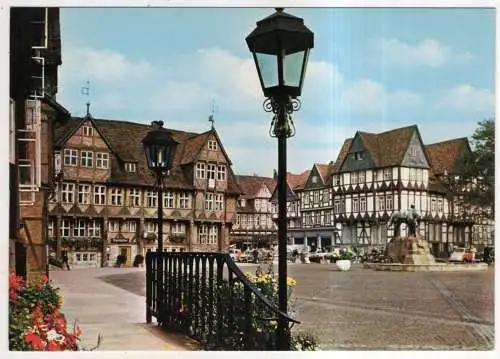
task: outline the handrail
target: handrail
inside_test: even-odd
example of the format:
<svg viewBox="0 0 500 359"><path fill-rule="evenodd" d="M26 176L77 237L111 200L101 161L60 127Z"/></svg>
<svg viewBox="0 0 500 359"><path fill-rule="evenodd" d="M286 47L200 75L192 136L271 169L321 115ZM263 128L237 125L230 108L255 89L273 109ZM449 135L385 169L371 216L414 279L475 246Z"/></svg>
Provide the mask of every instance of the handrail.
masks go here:
<svg viewBox="0 0 500 359"><path fill-rule="evenodd" d="M148 252L146 256L146 321L151 324L153 315L160 325L175 329L179 329L200 342L208 348L258 350L275 350L275 339L271 338L277 334L275 325L269 321L286 321L288 325L301 323L280 309L272 298L266 296L257 285L252 282L235 263L228 253L200 252ZM165 274L159 282L156 268L163 268Z"/></svg>
<svg viewBox="0 0 500 359"><path fill-rule="evenodd" d="M289 321L297 324L301 323L295 319L290 317L287 313L282 312L274 303L270 302L268 298L261 293L257 288L241 270L235 263L232 259L229 254L225 253L224 256L226 260L226 264L228 265L228 269L231 269L233 272L245 285L249 286L253 293L262 301L276 314L287 319Z"/></svg>

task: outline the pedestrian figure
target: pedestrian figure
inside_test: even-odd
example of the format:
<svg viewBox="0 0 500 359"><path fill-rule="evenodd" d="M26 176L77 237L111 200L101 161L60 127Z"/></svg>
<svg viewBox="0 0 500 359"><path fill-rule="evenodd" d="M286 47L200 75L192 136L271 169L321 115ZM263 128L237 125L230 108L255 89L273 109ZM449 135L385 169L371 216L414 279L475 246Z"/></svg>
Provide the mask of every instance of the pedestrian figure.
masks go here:
<svg viewBox="0 0 500 359"><path fill-rule="evenodd" d="M64 251L62 257L63 269L65 265L67 269L69 271L71 270L69 264L68 256L66 251Z"/></svg>

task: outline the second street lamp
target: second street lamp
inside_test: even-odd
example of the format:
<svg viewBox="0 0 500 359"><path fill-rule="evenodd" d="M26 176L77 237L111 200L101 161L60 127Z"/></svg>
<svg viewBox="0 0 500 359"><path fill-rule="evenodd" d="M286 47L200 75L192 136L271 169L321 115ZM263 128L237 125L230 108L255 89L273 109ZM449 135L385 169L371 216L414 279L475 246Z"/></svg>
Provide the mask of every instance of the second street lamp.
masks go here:
<svg viewBox="0 0 500 359"><path fill-rule="evenodd" d="M314 35L304 24L303 19L285 13L282 8L277 8L275 13L257 22L257 26L246 39L247 45L253 56L264 96L268 98L264 102L264 111L274 113L269 135L278 139L278 234L279 258L278 262L279 302L279 309L286 314L288 310L287 279L287 238L286 203L287 199L286 178L286 139L293 136L296 132L290 115L300 108L300 102L297 98L301 94L309 53L314 45ZM286 319L282 318L278 321L277 336L277 350L290 350L290 333Z"/></svg>
<svg viewBox="0 0 500 359"><path fill-rule="evenodd" d="M161 255L163 251L163 195L164 179L168 174L172 166L173 157L178 143L172 137L169 131L163 127L163 121L155 121L151 124L157 127L150 131L143 140L143 144L149 169L155 174L157 182L158 206L157 210L158 212L158 246L157 250L158 254L157 259L157 292L158 298L162 298L163 294L163 259ZM161 313L162 308L159 308L160 312L160 318L164 318Z"/></svg>

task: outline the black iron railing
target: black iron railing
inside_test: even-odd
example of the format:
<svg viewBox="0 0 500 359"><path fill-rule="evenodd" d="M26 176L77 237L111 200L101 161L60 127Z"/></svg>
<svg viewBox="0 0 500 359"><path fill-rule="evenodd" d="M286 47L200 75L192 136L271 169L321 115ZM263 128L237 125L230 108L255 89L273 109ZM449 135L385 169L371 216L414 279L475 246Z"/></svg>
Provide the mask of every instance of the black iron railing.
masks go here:
<svg viewBox="0 0 500 359"><path fill-rule="evenodd" d="M146 256L146 288L147 320L149 324L153 316L164 327L178 330L199 341L205 349L226 350L276 350L276 322L283 317L289 324L300 323L279 310L275 302L260 292L227 254L223 253L177 252L148 252ZM157 274L158 261L163 261L163 289L157 281ZM163 293L160 298L157 293Z"/></svg>

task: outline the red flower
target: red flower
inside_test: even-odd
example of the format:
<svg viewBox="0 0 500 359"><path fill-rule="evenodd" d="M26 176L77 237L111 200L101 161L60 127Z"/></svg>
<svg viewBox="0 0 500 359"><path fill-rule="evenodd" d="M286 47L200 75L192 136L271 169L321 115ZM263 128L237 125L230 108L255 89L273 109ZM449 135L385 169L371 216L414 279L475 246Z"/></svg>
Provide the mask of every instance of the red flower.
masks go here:
<svg viewBox="0 0 500 359"><path fill-rule="evenodd" d="M34 350L39 350L43 349L44 346L42 340L38 335L33 332L30 332L26 334L24 338L26 342L27 343L31 345Z"/></svg>
<svg viewBox="0 0 500 359"><path fill-rule="evenodd" d="M17 298L18 293L24 288L24 283L25 285L23 278L18 276L13 272L12 271L9 275L9 302L11 303L15 303Z"/></svg>
<svg viewBox="0 0 500 359"><path fill-rule="evenodd" d="M75 320L74 325L73 334L75 337L79 337L81 334L81 330L78 325L77 322L77 320Z"/></svg>
<svg viewBox="0 0 500 359"><path fill-rule="evenodd" d="M50 351L61 351L61 348L59 344L55 342L49 342L47 346L47 349Z"/></svg>
<svg viewBox="0 0 500 359"><path fill-rule="evenodd" d="M43 289L43 285L41 284L37 284L37 288L38 290L42 290Z"/></svg>
<svg viewBox="0 0 500 359"><path fill-rule="evenodd" d="M42 274L41 277L42 282L44 283L48 283L49 278L48 277L46 274Z"/></svg>

